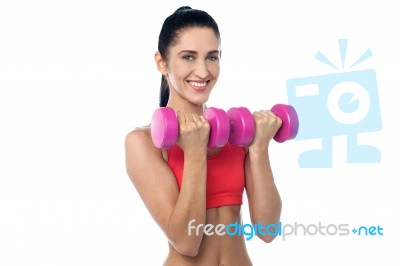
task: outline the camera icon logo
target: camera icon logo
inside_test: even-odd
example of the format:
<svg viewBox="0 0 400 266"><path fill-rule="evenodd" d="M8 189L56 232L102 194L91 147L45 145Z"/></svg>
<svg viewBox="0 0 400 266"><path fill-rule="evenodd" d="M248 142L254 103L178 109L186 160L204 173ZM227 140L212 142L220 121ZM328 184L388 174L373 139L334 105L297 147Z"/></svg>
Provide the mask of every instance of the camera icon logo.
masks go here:
<svg viewBox="0 0 400 266"><path fill-rule="evenodd" d="M298 134L295 140L321 139L321 149L306 151L299 155L299 168L332 168L332 140L334 136L346 135L347 139L347 163L379 163L381 159L380 150L374 146L358 144L358 134L361 133L377 131L382 129L377 83L375 69L366 69L368 70L350 71L330 74L289 79L286 83L289 103L296 109L300 122ZM339 45L342 58L342 65L344 68L347 40L339 40ZM368 49L349 69L372 56L372 52ZM322 53L318 52L315 58L328 65L337 69Z"/></svg>

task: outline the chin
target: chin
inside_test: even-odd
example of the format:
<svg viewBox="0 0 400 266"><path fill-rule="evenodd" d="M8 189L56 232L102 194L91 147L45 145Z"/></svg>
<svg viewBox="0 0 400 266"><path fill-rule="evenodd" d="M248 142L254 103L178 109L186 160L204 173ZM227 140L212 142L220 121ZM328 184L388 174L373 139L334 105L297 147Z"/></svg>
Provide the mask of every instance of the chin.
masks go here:
<svg viewBox="0 0 400 266"><path fill-rule="evenodd" d="M200 105L205 104L209 99L209 97L205 97L207 98L195 99L189 101L193 103L193 104Z"/></svg>

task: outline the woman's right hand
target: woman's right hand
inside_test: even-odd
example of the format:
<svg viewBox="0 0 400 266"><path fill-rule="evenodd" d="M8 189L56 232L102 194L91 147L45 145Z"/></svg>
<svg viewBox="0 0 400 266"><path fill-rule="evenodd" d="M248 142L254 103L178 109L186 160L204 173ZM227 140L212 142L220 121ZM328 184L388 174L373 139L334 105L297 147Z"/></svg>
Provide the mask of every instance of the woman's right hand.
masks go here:
<svg viewBox="0 0 400 266"><path fill-rule="evenodd" d="M207 152L207 146L209 139L210 127L209 123L206 118L202 115L190 114L178 112L177 116L179 124L179 135L177 143L182 149L186 153L190 153Z"/></svg>

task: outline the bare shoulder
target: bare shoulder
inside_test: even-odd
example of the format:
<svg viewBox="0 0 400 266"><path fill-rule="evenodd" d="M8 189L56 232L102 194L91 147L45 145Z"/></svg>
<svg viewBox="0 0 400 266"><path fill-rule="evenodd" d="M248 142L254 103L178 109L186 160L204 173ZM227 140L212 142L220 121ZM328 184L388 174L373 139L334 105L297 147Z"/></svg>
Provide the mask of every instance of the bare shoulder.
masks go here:
<svg viewBox="0 0 400 266"><path fill-rule="evenodd" d="M142 176L144 175L138 173L148 173L155 170L160 169L165 170L167 166L169 171L169 167L167 163L167 157L165 149L160 149L155 146L152 141L150 127L148 126L136 128L127 134L125 140L126 165L128 174L133 182L139 175Z"/></svg>
<svg viewBox="0 0 400 266"><path fill-rule="evenodd" d="M127 152L129 151L132 153L139 153L139 156L155 156L161 158L165 161L169 160L168 159L168 155L166 150L157 148L153 143L151 136L150 126L146 126L142 127L138 127L133 130L126 135L125 142L125 148Z"/></svg>
<svg viewBox="0 0 400 266"><path fill-rule="evenodd" d="M141 146L143 148L152 144L151 137L150 129L147 125L143 127L138 127L133 130L127 134L125 140L125 144L126 148L128 148L132 146L137 147Z"/></svg>
<svg viewBox="0 0 400 266"><path fill-rule="evenodd" d="M138 127L133 130L126 135L125 140L125 144L126 162L128 175L132 178L134 176L132 172L134 169L141 168L140 166L161 157L162 159L162 155L161 151L154 146L151 138L150 127Z"/></svg>

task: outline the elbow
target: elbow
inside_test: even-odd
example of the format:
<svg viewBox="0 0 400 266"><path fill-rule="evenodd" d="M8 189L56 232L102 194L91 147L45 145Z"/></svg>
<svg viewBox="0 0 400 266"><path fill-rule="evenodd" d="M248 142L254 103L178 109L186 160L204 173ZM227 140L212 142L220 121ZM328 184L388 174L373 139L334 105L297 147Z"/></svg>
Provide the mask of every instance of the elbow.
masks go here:
<svg viewBox="0 0 400 266"><path fill-rule="evenodd" d="M197 236L188 236L190 237L169 238L170 241L169 241L176 251L182 255L189 257L196 257L199 253L200 246L202 237Z"/></svg>
<svg viewBox="0 0 400 266"><path fill-rule="evenodd" d="M195 257L198 255L199 251L199 246L197 245L186 243L184 244L178 245L174 245L174 247L178 253L179 252L182 255L189 257Z"/></svg>
<svg viewBox="0 0 400 266"><path fill-rule="evenodd" d="M276 237L277 236L266 235L264 236L259 236L259 237L263 242L267 243L271 243Z"/></svg>
<svg viewBox="0 0 400 266"><path fill-rule="evenodd" d="M167 235L168 238L170 243L177 252L184 256L191 257L196 257L199 253L200 246L202 242L203 234L198 235L198 234L182 233L183 230L181 231L175 229L177 228L169 226L168 228L169 228ZM170 221L169 225L173 224Z"/></svg>
<svg viewBox="0 0 400 266"><path fill-rule="evenodd" d="M183 249L179 251L178 252L183 255L189 257L196 257L198 255L198 251L200 250L193 248L189 248L187 249Z"/></svg>

